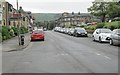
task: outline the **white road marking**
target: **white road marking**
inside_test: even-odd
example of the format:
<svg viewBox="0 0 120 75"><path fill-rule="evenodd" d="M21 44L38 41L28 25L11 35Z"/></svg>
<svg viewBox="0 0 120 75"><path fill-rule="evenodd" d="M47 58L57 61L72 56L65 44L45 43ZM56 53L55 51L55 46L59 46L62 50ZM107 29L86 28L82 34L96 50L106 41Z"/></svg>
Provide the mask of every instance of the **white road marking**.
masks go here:
<svg viewBox="0 0 120 75"><path fill-rule="evenodd" d="M62 55L69 55L67 54L63 54L65 53L61 54Z"/></svg>
<svg viewBox="0 0 120 75"><path fill-rule="evenodd" d="M96 53L97 55L101 55L102 54Z"/></svg>
<svg viewBox="0 0 120 75"><path fill-rule="evenodd" d="M106 58L111 60L111 58L107 56L103 56Z"/></svg>
<svg viewBox="0 0 120 75"><path fill-rule="evenodd" d="M110 60L111 60L111 58L107 56L103 56L106 58ZM96 53L96 55L100 56L101 55L102 57L102 54Z"/></svg>

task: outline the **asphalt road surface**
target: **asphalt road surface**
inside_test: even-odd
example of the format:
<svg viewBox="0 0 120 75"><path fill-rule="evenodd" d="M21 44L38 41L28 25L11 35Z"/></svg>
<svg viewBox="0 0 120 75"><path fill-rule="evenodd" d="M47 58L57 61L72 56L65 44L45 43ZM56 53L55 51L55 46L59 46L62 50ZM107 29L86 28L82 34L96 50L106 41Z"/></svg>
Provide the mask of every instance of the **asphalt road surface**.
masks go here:
<svg viewBox="0 0 120 75"><path fill-rule="evenodd" d="M52 31L46 31L45 34L45 41L37 41L31 42L29 46L25 49L20 51L8 52L4 52L2 56L2 65L3 73L118 73L118 48L120 47L115 46L111 46L107 43L103 43L93 42L91 37L75 37Z"/></svg>

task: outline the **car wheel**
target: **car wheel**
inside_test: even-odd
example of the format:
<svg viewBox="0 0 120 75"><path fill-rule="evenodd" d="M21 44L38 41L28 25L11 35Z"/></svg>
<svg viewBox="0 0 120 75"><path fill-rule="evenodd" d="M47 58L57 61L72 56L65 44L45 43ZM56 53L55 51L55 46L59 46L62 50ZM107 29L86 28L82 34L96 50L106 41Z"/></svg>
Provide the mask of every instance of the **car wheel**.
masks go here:
<svg viewBox="0 0 120 75"><path fill-rule="evenodd" d="M88 35L85 36L88 37Z"/></svg>
<svg viewBox="0 0 120 75"><path fill-rule="evenodd" d="M95 41L94 35L93 37L93 41Z"/></svg>
<svg viewBox="0 0 120 75"><path fill-rule="evenodd" d="M77 33L76 35L75 33L75 37L78 37Z"/></svg>
<svg viewBox="0 0 120 75"><path fill-rule="evenodd" d="M108 44L113 45L113 41L114 40L110 39L110 43Z"/></svg>
<svg viewBox="0 0 120 75"><path fill-rule="evenodd" d="M99 37L99 42L102 43L101 37Z"/></svg>

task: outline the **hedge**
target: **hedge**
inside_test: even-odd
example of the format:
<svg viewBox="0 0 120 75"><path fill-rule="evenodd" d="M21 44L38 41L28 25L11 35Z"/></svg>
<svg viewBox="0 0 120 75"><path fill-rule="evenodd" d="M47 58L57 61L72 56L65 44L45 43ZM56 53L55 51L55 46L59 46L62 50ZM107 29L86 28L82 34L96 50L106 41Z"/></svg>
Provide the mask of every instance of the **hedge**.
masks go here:
<svg viewBox="0 0 120 75"><path fill-rule="evenodd" d="M2 26L2 27L0 31L1 35L2 33L2 41L5 40L6 40L18 35L18 31L19 29L15 27L12 27L10 28L6 26ZM23 34L28 32L28 29L24 27L20 27L20 33ZM1 38L1 37L0 36L0 38Z"/></svg>
<svg viewBox="0 0 120 75"><path fill-rule="evenodd" d="M2 26L0 26L0 42L2 42Z"/></svg>
<svg viewBox="0 0 120 75"><path fill-rule="evenodd" d="M16 27L12 27L13 31L14 31L14 35L17 36L18 34L18 28Z"/></svg>
<svg viewBox="0 0 120 75"><path fill-rule="evenodd" d="M6 26L2 26L2 40L6 40L11 38L11 34L9 34L10 32L10 28Z"/></svg>
<svg viewBox="0 0 120 75"><path fill-rule="evenodd" d="M101 23L97 24L96 28L103 28L105 25L105 23Z"/></svg>
<svg viewBox="0 0 120 75"><path fill-rule="evenodd" d="M96 25L92 25L84 27L85 29L89 31L94 30L98 28L108 28L112 30L120 28L120 21L115 21L113 22L109 22L103 23L99 23Z"/></svg>

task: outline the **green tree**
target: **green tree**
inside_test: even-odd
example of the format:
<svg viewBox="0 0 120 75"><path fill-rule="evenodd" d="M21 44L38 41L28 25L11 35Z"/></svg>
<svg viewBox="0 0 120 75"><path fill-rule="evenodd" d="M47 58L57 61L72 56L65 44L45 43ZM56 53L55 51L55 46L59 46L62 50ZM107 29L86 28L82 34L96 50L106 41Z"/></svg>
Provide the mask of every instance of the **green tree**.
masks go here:
<svg viewBox="0 0 120 75"><path fill-rule="evenodd" d="M110 18L112 18L120 15L120 3L116 2L98 2L95 0L96 1L92 2L93 5L89 8L88 9L88 13L89 11L92 15L96 16L100 16L103 23L104 22L105 22L106 15L107 16Z"/></svg>
<svg viewBox="0 0 120 75"><path fill-rule="evenodd" d="M109 2L108 11L109 11L108 14L110 18L119 17L120 17L120 3L116 2Z"/></svg>
<svg viewBox="0 0 120 75"><path fill-rule="evenodd" d="M49 21L49 29L52 30L55 26L55 21Z"/></svg>

